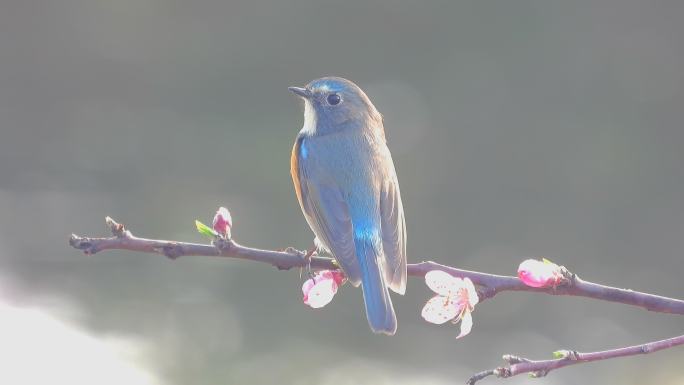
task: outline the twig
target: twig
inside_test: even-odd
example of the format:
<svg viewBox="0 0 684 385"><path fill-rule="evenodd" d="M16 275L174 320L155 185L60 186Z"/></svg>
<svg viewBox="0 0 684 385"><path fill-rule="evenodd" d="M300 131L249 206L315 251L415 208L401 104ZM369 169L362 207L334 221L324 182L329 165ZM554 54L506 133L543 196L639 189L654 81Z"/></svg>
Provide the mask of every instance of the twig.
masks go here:
<svg viewBox="0 0 684 385"><path fill-rule="evenodd" d="M561 358L546 360L532 360L510 355L504 355L503 360L507 362L508 366L500 367L478 373L471 377L466 383L472 385L484 378L490 376L494 376L502 378L506 378L525 373L530 373L532 377L541 377L545 376L552 370L581 363L586 363L614 358L631 356L650 353L680 345L684 345L684 335L671 338L638 345L596 352L580 353L582 352L564 350L553 353Z"/></svg>
<svg viewBox="0 0 684 385"><path fill-rule="evenodd" d="M218 238L211 244L203 244L141 238L135 236L122 225L106 216L106 223L113 235L112 237L97 238L83 237L72 234L68 243L73 247L89 255L105 250L127 250L164 255L172 259L184 256L203 256L226 257L256 261L270 264L281 270L306 267L305 252L290 248L283 251L262 250L243 246L231 239ZM684 315L684 301L680 300L631 290L612 287L586 281L565 270L566 279L558 287L536 288L525 285L518 277L498 275L460 269L430 261L425 261L408 265L408 275L422 277L430 270L441 270L460 278L469 277L478 287L480 302L493 297L498 293L506 291L524 291L553 295L578 296L626 304L643 308L650 311ZM326 257L314 256L311 260L311 268L317 270L338 268L334 260Z"/></svg>

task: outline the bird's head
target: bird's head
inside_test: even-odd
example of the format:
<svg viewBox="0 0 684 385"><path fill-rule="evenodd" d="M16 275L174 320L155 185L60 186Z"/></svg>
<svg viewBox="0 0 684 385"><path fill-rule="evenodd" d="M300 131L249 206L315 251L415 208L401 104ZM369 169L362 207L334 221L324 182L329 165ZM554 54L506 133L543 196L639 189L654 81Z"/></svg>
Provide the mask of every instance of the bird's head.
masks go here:
<svg viewBox="0 0 684 385"><path fill-rule="evenodd" d="M381 116L363 91L357 85L350 81L339 77L325 77L312 81L304 87L290 87L288 89L305 100L305 129L319 135L323 135L351 128L360 128L373 127L382 121Z"/></svg>

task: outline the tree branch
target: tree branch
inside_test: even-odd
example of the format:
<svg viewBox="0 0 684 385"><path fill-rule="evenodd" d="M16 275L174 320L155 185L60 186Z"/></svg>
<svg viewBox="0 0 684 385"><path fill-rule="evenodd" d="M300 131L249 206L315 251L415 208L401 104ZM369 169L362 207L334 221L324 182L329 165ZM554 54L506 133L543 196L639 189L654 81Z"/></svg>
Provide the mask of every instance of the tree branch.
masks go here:
<svg viewBox="0 0 684 385"><path fill-rule="evenodd" d="M671 338L638 345L596 352L581 353L581 352L567 350L555 352L554 355L560 356L559 358L547 360L533 360L511 355L504 355L503 360L507 362L508 366L500 367L478 373L471 377L466 383L472 385L484 378L490 376L495 376L501 378L506 378L525 373L530 373L532 377L541 377L545 376L552 370L581 363L586 363L614 358L631 356L650 353L680 345L684 345L684 335Z"/></svg>
<svg viewBox="0 0 684 385"><path fill-rule="evenodd" d="M135 236L122 225L107 216L106 223L114 236L94 238L71 235L69 245L90 255L106 250L126 250L163 255L173 259L183 256L206 256L235 258L267 263L281 270L286 270L310 266L313 270L334 270L340 268L333 259L314 255L308 263L305 252L290 247L282 251L262 250L241 245L231 239L216 237L211 244L203 244L141 238ZM425 261L407 265L408 275L422 277L429 271L440 270L460 278L469 278L477 287L480 302L493 297L503 291L522 291L552 295L578 296L625 304L656 312L684 315L684 301L677 299L603 285L583 280L565 268L561 268L563 276L557 287L534 288L526 285L517 277L491 274L460 269L430 261ZM562 357L556 359L535 361L511 355L504 355L503 359L509 365L477 373L467 381L469 385L489 376L505 378L524 373L530 373L536 377L544 376L552 370L575 364L648 353L684 344L684 336L633 346L599 352L581 353L574 351L565 351L555 352Z"/></svg>
<svg viewBox="0 0 684 385"><path fill-rule="evenodd" d="M125 250L159 254L174 259L183 256L202 256L225 257L249 260L270 264L281 270L306 267L305 252L290 248L280 251L264 250L243 246L231 239L218 238L211 244L203 244L141 238L135 236L122 225L107 216L106 223L113 235L112 237L100 238L83 237L72 234L68 243L73 247L89 255L105 250ZM460 278L469 277L478 287L478 292L481 301L494 297L498 293L506 291L521 291L568 296L578 296L626 304L643 308L650 311L684 315L684 301L677 299L603 285L583 280L566 270L566 278L558 287L537 288L526 286L518 277L498 275L460 269L430 261L425 261L408 265L408 275L422 277L430 270L441 270ZM311 259L311 268L315 270L331 270L339 268L333 259L314 255Z"/></svg>

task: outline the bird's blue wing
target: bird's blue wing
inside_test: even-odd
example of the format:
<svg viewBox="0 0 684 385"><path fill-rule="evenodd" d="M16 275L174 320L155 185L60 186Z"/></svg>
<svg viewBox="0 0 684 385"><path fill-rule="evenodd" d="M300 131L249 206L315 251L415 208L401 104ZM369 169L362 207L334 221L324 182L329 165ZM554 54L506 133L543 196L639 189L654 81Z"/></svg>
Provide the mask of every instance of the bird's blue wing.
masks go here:
<svg viewBox="0 0 684 385"><path fill-rule="evenodd" d="M353 235L352 223L347 204L339 190L336 186L329 184L312 183L305 178L302 181L304 185L302 194L307 213L311 216L310 224L316 235L323 244L333 255L353 285L358 286L360 279L359 265L355 255L355 245Z"/></svg>
<svg viewBox="0 0 684 385"><path fill-rule="evenodd" d="M291 165L291 172L298 200L306 219L316 236L326 249L331 252L345 273L350 282L355 286L360 285L360 274L358 261L356 260L352 224L347 203L344 199L338 187L330 180L313 182L307 175L306 170L299 160L299 149L300 141L296 141L293 151Z"/></svg>
<svg viewBox="0 0 684 385"><path fill-rule="evenodd" d="M406 230L403 207L396 175L392 166L387 179L384 183L380 195L380 206L382 237L383 249L385 257L385 280L388 286L394 291L400 294L404 294L406 286L407 275L406 238Z"/></svg>

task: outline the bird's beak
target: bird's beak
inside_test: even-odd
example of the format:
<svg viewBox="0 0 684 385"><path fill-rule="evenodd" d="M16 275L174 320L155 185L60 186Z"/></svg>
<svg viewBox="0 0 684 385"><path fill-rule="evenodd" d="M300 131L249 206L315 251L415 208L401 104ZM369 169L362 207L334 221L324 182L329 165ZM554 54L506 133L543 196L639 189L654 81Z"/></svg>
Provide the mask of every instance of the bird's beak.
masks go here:
<svg viewBox="0 0 684 385"><path fill-rule="evenodd" d="M295 94L301 97L306 99L310 98L312 94L310 90L306 88L298 87L288 87L289 90Z"/></svg>

